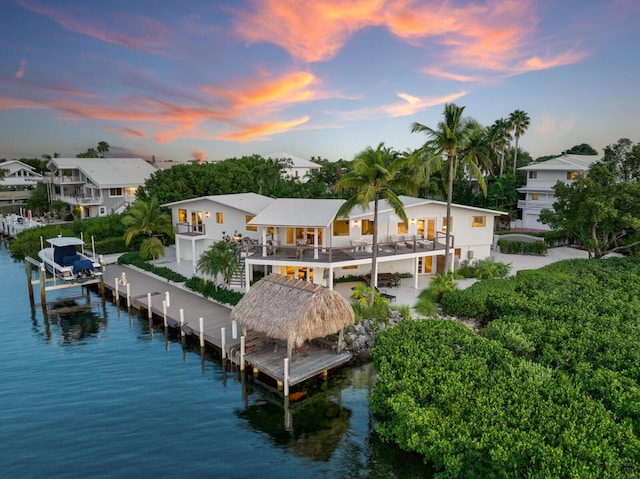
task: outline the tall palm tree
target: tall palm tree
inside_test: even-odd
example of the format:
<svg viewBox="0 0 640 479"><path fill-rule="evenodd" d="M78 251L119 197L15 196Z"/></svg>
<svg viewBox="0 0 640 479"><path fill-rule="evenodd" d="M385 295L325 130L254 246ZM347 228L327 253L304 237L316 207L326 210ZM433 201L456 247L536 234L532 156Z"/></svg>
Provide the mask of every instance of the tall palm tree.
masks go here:
<svg viewBox="0 0 640 479"><path fill-rule="evenodd" d="M443 169L446 163L447 194L445 252L444 272L450 271L450 263L451 213L453 188L453 181L459 167L468 166L467 174L476 179L484 194L486 195L486 185L480 168L475 157L476 148L470 149L472 139L476 137L479 124L474 120L461 117L465 107L460 107L454 104L446 104L443 112L444 118L434 129L418 123L412 125L412 132L421 132L426 134L428 138L427 142L414 153L414 159L426 172L433 172Z"/></svg>
<svg viewBox="0 0 640 479"><path fill-rule="evenodd" d="M505 151L512 138L510 131L512 129L510 121L501 117L493 123L489 128L489 135L494 148L500 152L499 177L504 176L504 167Z"/></svg>
<svg viewBox="0 0 640 479"><path fill-rule="evenodd" d="M338 212L338 216L345 216L356 206L368 207L373 201L373 224L371 276L373 287L377 286L378 229L378 221L379 199L386 199L399 217L406 221L407 217L402 203L395 191L403 190L411 193L415 187L411 177L401 174L402 168L409 159L386 147L382 141L375 149L368 147L357 154L351 165L351 170L344 174L336 183L335 188L337 192L345 190L351 192L351 196L345 202ZM369 305L373 305L373 294L371 296Z"/></svg>
<svg viewBox="0 0 640 479"><path fill-rule="evenodd" d="M100 141L97 146L97 152L102 156L100 157L104 157L104 154L109 151L110 147L108 143L104 141Z"/></svg>
<svg viewBox="0 0 640 479"><path fill-rule="evenodd" d="M160 207L156 196L147 201L139 200L132 204L128 211L124 214L121 220L122 224L127 227L124 234L124 239L127 246L137 236L144 235L151 239L154 233L160 233L168 235L170 237L174 237L173 227L171 221L171 215Z"/></svg>
<svg viewBox="0 0 640 479"><path fill-rule="evenodd" d="M513 163L513 176L516 176L517 161L518 151L518 143L520 136L522 136L528 128L530 123L530 119L527 113L521 110L515 110L509 115L509 120L511 127L514 131L515 143Z"/></svg>

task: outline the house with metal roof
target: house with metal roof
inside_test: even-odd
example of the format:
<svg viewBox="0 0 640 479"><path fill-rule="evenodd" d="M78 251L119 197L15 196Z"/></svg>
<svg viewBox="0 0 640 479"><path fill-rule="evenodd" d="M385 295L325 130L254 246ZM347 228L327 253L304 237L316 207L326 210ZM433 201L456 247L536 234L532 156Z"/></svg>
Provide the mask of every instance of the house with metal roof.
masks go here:
<svg viewBox="0 0 640 479"><path fill-rule="evenodd" d="M222 231L234 236L239 243L244 271L243 285L247 290L255 272L272 273L303 279L332 288L335 278L369 273L373 254L372 236L374 220L372 208L354 208L346 217L337 216L344 199L313 199L283 198L273 199L251 194L211 196L186 200L165 205L171 207L175 227L178 261L191 261L195 268L199 257L209 245L222 239ZM378 270L383 273L412 273L417 286L418 276L441 271L444 263L446 202L401 196L408 222L402 221L385 200L380 201L378 216ZM503 212L461 205L453 205L451 223L453 265L464 259L483 259L489 256L493 239L494 219Z"/></svg>
<svg viewBox="0 0 640 479"><path fill-rule="evenodd" d="M104 216L114 212L121 212L131 203L135 201L135 191L157 170L142 158L52 158L47 165L49 172L44 178L48 186L51 201L59 200L70 205L72 209L79 206L81 212L81 218Z"/></svg>
<svg viewBox="0 0 640 479"><path fill-rule="evenodd" d="M586 155L564 154L543 162L531 164L518 169L527 172L527 182L525 186L517 189L523 198L518 201L517 207L522 210L521 220L516 223L518 227L542 230L550 230L548 226L539 222L540 212L544 209L552 209L555 197L553 188L558 181L568 184L572 183L578 173L584 173L599 159L599 155Z"/></svg>
<svg viewBox="0 0 640 479"><path fill-rule="evenodd" d="M35 171L35 168L18 160L11 160L0 163L0 169L4 170L4 174L0 180L0 205L20 205L24 206L31 195L32 190L37 186L37 184L43 181L43 176Z"/></svg>
<svg viewBox="0 0 640 479"><path fill-rule="evenodd" d="M308 180L307 175L313 170L318 170L322 167L320 165L311 161L285 152L279 152L268 155L267 158L288 162L290 166L284 169L283 174L289 178L297 178L304 183Z"/></svg>

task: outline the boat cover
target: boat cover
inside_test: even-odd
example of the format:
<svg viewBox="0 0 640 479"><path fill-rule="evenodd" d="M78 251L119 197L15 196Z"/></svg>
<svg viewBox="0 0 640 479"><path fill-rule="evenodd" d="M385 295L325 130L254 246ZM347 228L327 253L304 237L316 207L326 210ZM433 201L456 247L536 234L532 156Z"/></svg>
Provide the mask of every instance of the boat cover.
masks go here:
<svg viewBox="0 0 640 479"><path fill-rule="evenodd" d="M73 276L77 275L80 271L87 270L93 272L93 262L89 259L84 259L76 261L75 261L73 265Z"/></svg>

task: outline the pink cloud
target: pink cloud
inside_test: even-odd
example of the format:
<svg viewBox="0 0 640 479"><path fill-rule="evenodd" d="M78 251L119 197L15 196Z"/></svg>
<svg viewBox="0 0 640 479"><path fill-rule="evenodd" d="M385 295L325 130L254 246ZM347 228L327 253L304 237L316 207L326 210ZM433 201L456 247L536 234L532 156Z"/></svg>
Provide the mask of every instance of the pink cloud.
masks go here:
<svg viewBox="0 0 640 479"><path fill-rule="evenodd" d="M105 130L124 136L131 137L147 137L147 134L140 130L129 128L121 128L109 127L105 127Z"/></svg>
<svg viewBox="0 0 640 479"><path fill-rule="evenodd" d="M87 14L83 17L60 8L56 8L26 0L15 0L24 8L47 17L68 30L88 36L109 43L153 54L164 54L169 42L170 30L165 26L147 17L139 16L122 16L116 17L112 15L106 14L104 10L98 15Z"/></svg>
<svg viewBox="0 0 640 479"><path fill-rule="evenodd" d="M482 79L475 76L459 74L444 71L433 68L423 68L422 71L424 74L435 77L462 82L474 82L479 81Z"/></svg>
<svg viewBox="0 0 640 479"><path fill-rule="evenodd" d="M17 79L22 79L25 73L26 61L27 60L23 59L20 62L20 66L19 70L15 73L15 78Z"/></svg>

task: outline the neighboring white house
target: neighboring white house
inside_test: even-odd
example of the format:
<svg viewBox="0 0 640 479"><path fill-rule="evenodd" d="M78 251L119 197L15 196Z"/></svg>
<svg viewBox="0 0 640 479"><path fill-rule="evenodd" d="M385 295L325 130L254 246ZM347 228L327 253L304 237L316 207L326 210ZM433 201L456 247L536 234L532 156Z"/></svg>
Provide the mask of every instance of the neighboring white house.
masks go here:
<svg viewBox="0 0 640 479"><path fill-rule="evenodd" d="M48 162L47 167L50 171L44 179L49 186L49 194L51 201L59 200L69 204L73 207L78 206L81 210L81 218L104 216L114 212L122 212L126 206L135 201L135 192L157 169L141 158L53 158Z"/></svg>
<svg viewBox="0 0 640 479"><path fill-rule="evenodd" d="M4 170L4 177L0 179L0 205L25 205L31 194L32 190L36 187L38 183L43 181L43 176L35 171L35 168L20 161L16 160L11 160L0 163L0 169Z"/></svg>
<svg viewBox="0 0 640 479"><path fill-rule="evenodd" d="M237 238L243 245L243 257L247 276L250 281L255 270L302 278L332 288L334 278L368 273L371 267L373 214L371 209L363 210L357 207L346 217L338 217L337 212L345 201L338 199L309 199L285 198L273 199L254 194L241 194L203 197L167 204L171 209L176 232L177 262L190 261L195 266L200 255L211 244L222 239L222 230L230 235L238 233ZM418 276L441 270L444 262L446 203L401 195L408 221L403 223L386 201L380 201L378 220L379 272L413 273L417 289ZM451 223L453 265L464 259L484 259L490 256L495 217L504 213L497 211L453 204ZM248 290L249 281L244 283Z"/></svg>
<svg viewBox="0 0 640 479"><path fill-rule="evenodd" d="M274 160L290 160L292 165L291 167L284 170L284 174L288 177L293 178L297 178L304 182L308 180L306 177L308 173L313 170L318 170L322 167L316 163L285 152L279 152L268 155L267 158L270 158Z"/></svg>
<svg viewBox="0 0 640 479"><path fill-rule="evenodd" d="M519 169L527 172L527 183L524 187L518 188L518 192L523 194L524 198L518 201L518 208L522 210L522 221L517 226L530 229L549 230L548 226L539 222L540 212L544 209L551 209L555 200L553 188L558 181L569 184L573 182L577 174L586 172L592 164L599 160L599 155L584 155L564 154L543 162L527 165Z"/></svg>

